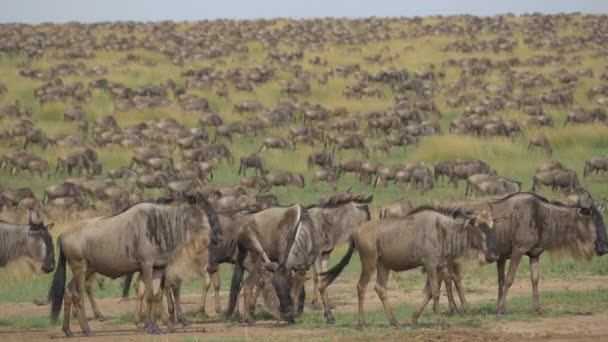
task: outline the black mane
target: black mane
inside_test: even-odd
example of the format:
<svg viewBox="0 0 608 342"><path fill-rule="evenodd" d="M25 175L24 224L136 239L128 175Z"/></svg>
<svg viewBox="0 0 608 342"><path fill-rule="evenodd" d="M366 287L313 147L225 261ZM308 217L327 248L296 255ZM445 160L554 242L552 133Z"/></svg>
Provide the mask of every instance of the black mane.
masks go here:
<svg viewBox="0 0 608 342"><path fill-rule="evenodd" d="M423 205L415 208L410 211L406 216L410 216L424 211L430 211L437 212L443 215L448 216L455 219L458 218L471 218L472 212L462 209L464 208L452 207L441 206L429 205Z"/></svg>

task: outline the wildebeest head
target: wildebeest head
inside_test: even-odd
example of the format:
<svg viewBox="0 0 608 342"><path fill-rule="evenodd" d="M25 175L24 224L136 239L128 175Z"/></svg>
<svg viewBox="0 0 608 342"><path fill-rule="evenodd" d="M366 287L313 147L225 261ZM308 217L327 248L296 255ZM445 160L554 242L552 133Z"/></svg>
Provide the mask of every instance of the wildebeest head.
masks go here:
<svg viewBox="0 0 608 342"><path fill-rule="evenodd" d="M489 212L484 210L480 212L466 223L471 234L471 241L473 248L479 251L479 257L481 262L495 262L499 257L497 249L496 236L494 228L494 220L492 216Z"/></svg>
<svg viewBox="0 0 608 342"><path fill-rule="evenodd" d="M29 228L26 248L28 257L29 257L37 264L41 264L41 270L46 273L49 273L53 271L55 267L54 248L53 240L49 230L53 228L53 223L46 225L36 216L35 220L32 218L32 214L30 212L29 223L30 228Z"/></svg>
<svg viewBox="0 0 608 342"><path fill-rule="evenodd" d="M579 205L576 214L575 223L573 228L576 229L576 235L579 239L578 244L581 254L587 256L589 259L593 254L594 249L597 256L608 254L608 241L605 224L602 215L596 207L592 204L579 202Z"/></svg>
<svg viewBox="0 0 608 342"><path fill-rule="evenodd" d="M272 282L279 300L279 311L283 319L290 323L294 323L294 316L292 292L294 281L293 271L282 265L277 264L276 262L273 262L265 268L272 273Z"/></svg>

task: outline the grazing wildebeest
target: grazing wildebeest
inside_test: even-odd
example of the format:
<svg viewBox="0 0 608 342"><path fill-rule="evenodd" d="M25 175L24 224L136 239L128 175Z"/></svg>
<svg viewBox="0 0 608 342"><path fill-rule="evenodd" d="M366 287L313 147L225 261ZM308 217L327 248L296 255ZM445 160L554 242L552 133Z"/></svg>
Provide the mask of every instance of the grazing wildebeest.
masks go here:
<svg viewBox="0 0 608 342"><path fill-rule="evenodd" d="M0 211L5 208L12 207L17 207L22 200L30 198L35 200L36 198L32 190L28 188L20 188L18 189L8 189L3 191L0 195Z"/></svg>
<svg viewBox="0 0 608 342"><path fill-rule="evenodd" d="M286 171L271 171L265 175L265 177L269 183L273 186L296 186L302 188L305 186L305 181L303 175L293 173Z"/></svg>
<svg viewBox="0 0 608 342"><path fill-rule="evenodd" d="M338 178L336 174L333 170L329 169L321 169L314 172L312 182L314 190L318 192L318 183L323 181L327 183L335 191L337 188L337 182Z"/></svg>
<svg viewBox="0 0 608 342"><path fill-rule="evenodd" d="M237 260L232 278L229 306L226 314L229 318L235 309L237 298L241 288L243 272L247 270L249 275L244 282L244 321L253 322L250 313L253 302L253 289L264 273L264 269L271 272L272 282L278 296L280 304L280 314L282 318L290 323L294 323L294 305L300 297L307 271L313 263L318 254L319 233L312 221L306 209L299 204L284 208L280 207L270 208L248 216L241 226L238 236L238 245ZM247 256L253 260L248 267L244 262Z"/></svg>
<svg viewBox="0 0 608 342"><path fill-rule="evenodd" d="M54 246L52 237L49 231L53 228L53 223L46 225L41 221L39 217L33 219L30 211L29 221L27 225L23 225L10 223L0 220L0 267L4 267L12 262L24 257L33 271L37 271L41 270L45 273L50 273L55 269Z"/></svg>
<svg viewBox="0 0 608 342"><path fill-rule="evenodd" d="M261 147L260 148L259 152L262 152L267 149L288 149L295 150L296 146L294 142L291 140L283 138L277 137L270 137L264 139Z"/></svg>
<svg viewBox="0 0 608 342"><path fill-rule="evenodd" d="M307 160L307 164L308 168L310 168L315 165L319 166L323 168L330 169L334 168L335 161L334 158L334 154L330 152L325 151L321 152L315 152L309 155Z"/></svg>
<svg viewBox="0 0 608 342"><path fill-rule="evenodd" d="M247 168L254 168L257 176L258 172L262 175L265 175L268 171L265 165L264 159L258 153L254 153L247 156L241 157L240 161L240 165L238 171L238 175L242 174L246 175Z"/></svg>
<svg viewBox="0 0 608 342"><path fill-rule="evenodd" d="M489 174L495 173L495 171L490 168L488 164L480 160L463 160L459 161L454 161L454 164L453 164L449 182L453 184L457 187L459 180L467 180L468 177L474 174L484 173Z"/></svg>
<svg viewBox="0 0 608 342"><path fill-rule="evenodd" d="M531 275L533 306L533 311L542 312L538 293L539 269L539 257L546 251L568 251L572 256L585 260L591 259L594 254L601 256L608 253L608 242L605 225L601 214L595 206L583 201L571 206L556 202L551 202L535 193L515 193L498 200L487 203L463 205L469 209L479 210L483 208L491 210L493 217L497 218L494 229L496 233L499 258L497 262L498 280L498 300L497 311L500 316L506 313L505 304L508 291L514 281L519 264L524 255L529 257ZM508 258L511 260L505 279L505 268Z"/></svg>
<svg viewBox="0 0 608 342"><path fill-rule="evenodd" d="M585 165L583 175L584 178L588 175L594 172L598 175L599 171L603 171L604 173L608 173L608 156L599 156L597 157L593 157L585 162Z"/></svg>
<svg viewBox="0 0 608 342"><path fill-rule="evenodd" d="M347 173L352 173L359 174L362 166L362 161L358 159L348 158L343 160L342 160L338 163L337 170L337 176L339 177Z"/></svg>
<svg viewBox="0 0 608 342"><path fill-rule="evenodd" d="M445 328L447 325L439 309L440 282L442 277L449 272L448 266L458 259L474 251L478 252L481 261L494 262L498 257L496 249L496 238L493 228L493 217L486 211L482 211L472 216L459 209L447 209L424 206L411 210L407 217L375 220L364 223L353 232L353 237L347 253L337 265L324 274L323 283L330 284L347 265L355 250L359 252L362 269L357 287L359 302L358 323L359 327L367 326L363 309L366 288L373 272L377 270L375 289L382 303L391 325L400 326L393 314L387 299L386 286L390 271L403 271L422 266L427 276L427 282L424 292L425 298L412 316L412 323L416 323L424 308L431 298L433 299L433 309L441 326Z"/></svg>
<svg viewBox="0 0 608 342"><path fill-rule="evenodd" d="M379 219L390 218L395 218L404 217L414 208L410 200L403 198L401 200L387 204L382 207L379 212Z"/></svg>
<svg viewBox="0 0 608 342"><path fill-rule="evenodd" d="M551 186L552 190L554 191L558 189L572 193L580 189L581 187L576 172L572 170L562 169L557 169L557 170L538 172L533 176L533 183L531 191L536 192L540 185Z"/></svg>
<svg viewBox="0 0 608 342"><path fill-rule="evenodd" d="M542 164L536 169L536 173L538 173L546 171L558 170L559 169L564 170L565 168L561 162L557 161L550 161Z"/></svg>
<svg viewBox="0 0 608 342"><path fill-rule="evenodd" d="M530 138L530 140L527 149L530 150L533 148L540 148L544 150L549 155L553 154L552 153L552 148L547 137L544 135L538 135Z"/></svg>
<svg viewBox="0 0 608 342"><path fill-rule="evenodd" d="M86 280L96 273L115 279L136 272L141 272L148 304L146 312L146 330L150 333L156 333L160 331L152 315L153 306L158 305L161 297L158 287L164 268L172 263L189 262L185 256L195 257L204 252L210 243L215 245L221 236L221 227L214 208L200 195L189 195L182 203L169 200L157 203L147 202L135 204L116 215L89 219L77 223L58 237L59 253L58 265L49 292L49 300L51 304L51 321L56 322L63 302L65 304L63 330L67 336L73 336L69 326L71 308L74 304L82 331L86 336L91 334L86 317L83 299ZM66 290L66 261L72 272L72 278Z"/></svg>
<svg viewBox="0 0 608 342"><path fill-rule="evenodd" d="M51 201L57 198L68 197L80 197L82 193L82 189L78 186L74 184L70 183L62 183L64 184L51 185L46 188L44 192L43 203L47 203L47 201Z"/></svg>
<svg viewBox="0 0 608 342"><path fill-rule="evenodd" d="M313 222L320 234L318 255L315 259L313 266L314 292L312 302L313 306L318 307L318 295L320 294L324 310L324 316L329 324L335 323L335 319L331 311L327 291L327 286L323 286L319 287L319 275L327 270L327 263L331 253L337 246L347 242L351 239L352 231L362 223L371 219L371 215L369 209L369 204L373 200L373 196L366 197L361 195L348 193L333 194L322 199L319 206L312 206L307 209Z"/></svg>
<svg viewBox="0 0 608 342"><path fill-rule="evenodd" d="M443 181L444 176L448 177L449 178L451 177L452 167L452 161L439 161L434 164L434 172L435 182Z"/></svg>

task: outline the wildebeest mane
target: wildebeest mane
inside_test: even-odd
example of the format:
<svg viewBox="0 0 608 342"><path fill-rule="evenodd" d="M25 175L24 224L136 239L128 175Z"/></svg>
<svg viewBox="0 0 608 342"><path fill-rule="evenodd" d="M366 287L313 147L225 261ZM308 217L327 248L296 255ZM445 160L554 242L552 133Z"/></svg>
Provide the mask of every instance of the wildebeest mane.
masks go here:
<svg viewBox="0 0 608 342"><path fill-rule="evenodd" d="M320 201L318 205L314 204L306 208L308 209L316 207L321 208L333 208L341 206L348 203L353 202L360 204L368 204L372 201L372 197L367 197L363 195L347 192L345 193L341 193L331 194L323 197Z"/></svg>
<svg viewBox="0 0 608 342"><path fill-rule="evenodd" d="M24 228L22 232L20 226L16 225L15 226L16 229L4 229L0 226L0 266L4 266L11 261L17 257L21 256L23 253L23 249L27 241L27 232ZM10 223L2 221L6 224L10 224Z"/></svg>

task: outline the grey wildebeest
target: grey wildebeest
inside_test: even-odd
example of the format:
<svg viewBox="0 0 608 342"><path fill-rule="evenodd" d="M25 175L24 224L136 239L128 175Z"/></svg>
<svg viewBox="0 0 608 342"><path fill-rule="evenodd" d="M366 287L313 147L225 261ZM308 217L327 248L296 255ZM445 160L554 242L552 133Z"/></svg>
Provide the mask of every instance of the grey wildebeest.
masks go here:
<svg viewBox="0 0 608 342"><path fill-rule="evenodd" d="M608 156L596 156L598 157L593 157L586 161L585 160L585 165L583 175L584 178L594 172L597 174L599 171L603 171L604 173L608 173Z"/></svg>
<svg viewBox="0 0 608 342"><path fill-rule="evenodd" d="M491 202L473 203L463 205L468 209L478 210L482 209L489 210L496 219L494 230L496 234L498 255L497 267L498 275L498 300L497 311L500 316L506 313L505 304L508 291L514 281L519 264L524 255L529 257L532 287L533 311L542 312L538 292L539 272L540 274L539 257L546 251L565 251L576 257L589 260L595 255L600 256L608 253L608 242L605 225L601 214L596 207L583 201L571 206L556 202L551 202L535 193L516 193ZM511 260L505 279L505 268L508 258Z"/></svg>
<svg viewBox="0 0 608 342"><path fill-rule="evenodd" d="M240 165L238 171L238 175L242 175L240 174L246 175L247 168L254 168L257 176L258 172L262 175L265 175L268 171L265 164L264 160L258 153L254 153L247 156L241 157L240 161Z"/></svg>
<svg viewBox="0 0 608 342"><path fill-rule="evenodd" d="M576 171L565 169L550 170L552 171L537 172L533 177L532 191L537 191L540 185L550 186L553 191L560 189L571 193L576 191L581 188Z"/></svg>
<svg viewBox="0 0 608 342"><path fill-rule="evenodd" d="M337 246L347 242L351 239L352 231L362 223L371 219L371 215L369 209L369 204L373 200L373 196L367 197L346 192L338 194L330 195L322 199L320 205L309 207L308 211L313 222L320 234L319 239L318 256L315 258L313 266L314 282L313 306L318 307L318 294L320 294L324 310L324 316L329 324L335 323L335 319L331 311L327 291L327 286L319 286L319 275L323 272L327 271L327 264L330 254Z"/></svg>
<svg viewBox="0 0 608 342"><path fill-rule="evenodd" d="M533 148L540 148L544 150L549 155L551 155L553 151L548 139L546 136L541 134L542 135L538 135L531 137L528 145L527 149L530 150Z"/></svg>
<svg viewBox="0 0 608 342"><path fill-rule="evenodd" d="M158 203L144 202L136 204L113 216L98 217L78 222L59 236L58 240L59 252L58 265L49 292L49 300L51 304L51 321L56 322L63 302L64 308L63 332L68 336L73 336L68 324L73 305L84 335L91 335L84 308L84 298L85 282L97 273L113 279L140 271L145 288L145 294L148 304L146 312L146 330L150 333L160 332L152 314L153 307L160 304L160 290L158 286L166 266L182 262L191 262L186 256L195 257L206 251L208 246L217 243L221 234L221 227L215 210L201 195L188 195L185 201L176 202L169 200ZM66 289L66 261L72 272L72 279Z"/></svg>
<svg viewBox="0 0 608 342"><path fill-rule="evenodd" d="M53 223L46 225L38 218L32 219L32 214L30 211L29 221L27 225L23 225L10 223L0 220L0 267L4 267L12 262L24 257L29 266L35 271L41 270L45 273L51 272L55 269L54 248L53 240L49 231L53 228Z"/></svg>
<svg viewBox="0 0 608 342"><path fill-rule="evenodd" d="M294 322L294 304L300 297L307 271L312 265L318 254L319 233L312 221L306 209L299 204L288 207L280 207L270 208L251 215L242 223L238 236L238 246L237 259L232 279L229 305L225 316L230 317L234 311L241 286L243 273L246 269L249 273L243 284L244 318L245 322L253 322L250 313L253 302L253 288L260 280L266 270L271 273L272 282L280 302L279 309L281 317L290 323ZM245 262L246 257L250 257L252 261L248 266Z"/></svg>
<svg viewBox="0 0 608 342"><path fill-rule="evenodd" d="M390 271L404 271L422 266L427 276L427 283L424 291L425 297L412 316L412 323L416 323L424 308L431 298L433 299L433 309L441 327L448 327L439 309L440 283L445 274L450 272L449 266L457 260L473 251L478 252L480 260L492 262L498 258L496 247L496 238L493 228L493 217L486 211L482 211L472 216L459 209L446 209L423 206L412 210L405 218L394 218L369 221L356 228L347 253L337 265L322 275L324 284L330 284L347 265L355 250L359 252L362 269L357 287L359 301L358 324L361 329L367 325L363 308L366 288L373 272L377 270L375 290L381 300L390 323L395 326L400 326L388 303L386 287Z"/></svg>

